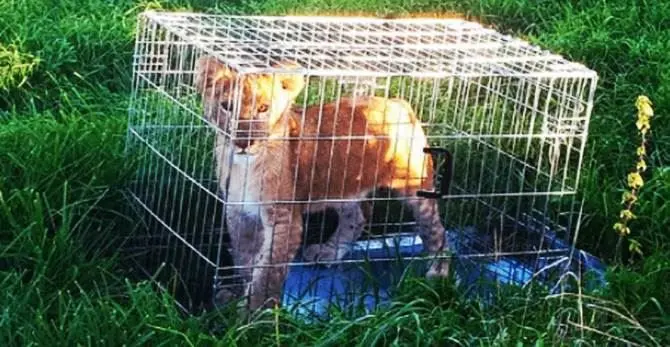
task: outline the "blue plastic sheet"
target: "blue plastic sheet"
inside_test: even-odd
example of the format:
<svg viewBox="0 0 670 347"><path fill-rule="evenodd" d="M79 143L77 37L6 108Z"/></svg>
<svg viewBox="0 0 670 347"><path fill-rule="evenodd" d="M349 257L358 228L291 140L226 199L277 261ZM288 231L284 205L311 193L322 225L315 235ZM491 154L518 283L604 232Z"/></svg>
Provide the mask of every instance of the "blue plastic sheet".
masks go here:
<svg viewBox="0 0 670 347"><path fill-rule="evenodd" d="M417 236L404 235L371 241L361 241L356 243L353 250L344 258L345 262L328 267L321 265L293 265L284 286L283 303L298 315L304 317L324 317L329 307L337 307L345 310L363 306L368 311L392 301L392 290L408 267L424 272L427 264L402 258L419 256L422 251L421 239ZM603 286L605 266L598 259L583 251L574 249L550 232L544 231L545 244L551 246L544 251L546 255L485 257L479 256L492 250L492 242L472 228L462 230L446 232L453 257L451 264L459 286L466 289L480 298L485 298L497 284L525 285L532 280L538 281L554 291L565 290L559 284L566 275L590 272L592 280L587 286ZM395 258L391 261L374 261L382 258Z"/></svg>

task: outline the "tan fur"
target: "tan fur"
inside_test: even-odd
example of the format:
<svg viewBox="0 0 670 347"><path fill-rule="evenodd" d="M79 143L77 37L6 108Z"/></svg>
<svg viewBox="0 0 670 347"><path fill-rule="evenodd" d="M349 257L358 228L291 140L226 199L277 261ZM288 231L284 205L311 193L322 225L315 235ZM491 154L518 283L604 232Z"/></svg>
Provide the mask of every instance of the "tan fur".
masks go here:
<svg viewBox="0 0 670 347"><path fill-rule="evenodd" d="M293 102L304 86L304 78L296 73L240 75L209 56L198 61L195 83L204 100L206 118L222 129L216 140L217 172L222 191L226 191L225 181L230 178L227 200L227 224L233 238L233 248L237 265L254 268L245 274L251 285L246 291L250 296L250 307L254 309L266 305L266 299L279 300L288 262L292 260L301 245L302 235L302 214L335 207L340 216L338 229L322 251L307 249L307 257L318 258L321 254L338 260L342 255L338 248L341 241L353 241L360 236L364 220L360 207L355 203L315 203L310 200L331 199L359 200L376 188L385 187L394 189L404 196L413 197L418 189L432 189L433 165L430 157L422 152L428 144L420 123L405 100L374 97L345 98L322 106L310 106L303 110L294 107ZM440 221L435 201L419 198L407 200L422 231L421 235L427 252L435 254L444 248L444 229ZM428 275L447 275L448 261L434 263ZM257 225L243 220L248 217L259 220ZM298 67L295 63L283 62L282 67ZM234 104L240 109L224 110ZM232 134L232 147L226 133Z"/></svg>

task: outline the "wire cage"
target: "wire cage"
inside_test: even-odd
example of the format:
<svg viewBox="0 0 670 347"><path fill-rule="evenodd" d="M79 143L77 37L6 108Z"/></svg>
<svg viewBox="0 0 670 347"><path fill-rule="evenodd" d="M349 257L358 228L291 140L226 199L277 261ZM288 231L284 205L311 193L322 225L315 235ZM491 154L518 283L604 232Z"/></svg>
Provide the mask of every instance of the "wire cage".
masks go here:
<svg viewBox="0 0 670 347"><path fill-rule="evenodd" d="M508 283L526 283L532 279L557 281L585 265L586 254L573 249L582 213L576 196L597 80L595 71L473 22L456 19L392 19L313 17L227 16L190 13L145 12L139 16L127 148L139 166L129 192L146 217L144 232L133 235L128 247L142 269L190 309L254 295L257 307L271 297L285 304L310 303L312 312L331 304L371 307L391 297L394 284L412 268L420 274L437 269L438 275L454 274L460 282L471 283L485 279Z"/></svg>

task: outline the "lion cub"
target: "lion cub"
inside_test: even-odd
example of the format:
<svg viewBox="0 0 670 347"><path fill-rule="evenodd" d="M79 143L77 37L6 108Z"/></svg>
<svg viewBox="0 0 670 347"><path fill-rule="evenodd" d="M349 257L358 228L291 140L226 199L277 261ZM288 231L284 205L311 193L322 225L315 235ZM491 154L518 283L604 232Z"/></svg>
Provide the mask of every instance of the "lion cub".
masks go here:
<svg viewBox="0 0 670 347"><path fill-rule="evenodd" d="M345 244L356 240L361 234L365 220L358 201L375 189L381 187L391 188L405 197L420 228L425 250L433 256L445 248L444 228L440 221L436 201L415 196L416 190L433 188L433 167L431 157L422 151L429 144L418 120L407 101L374 97L345 98L333 103L311 106L301 111L294 107L294 101L305 85L304 77L295 71L299 66L291 61L273 65L290 73L260 74L239 74L212 57L205 56L197 61L195 85L202 98L206 119L220 128L215 139L216 170L221 191L226 193L226 221L232 242L232 253L241 275L249 281L244 294L249 296L249 308L254 309L267 305L270 299L279 301L289 262L293 260L302 243L302 213L319 211L329 207L337 209L340 225L325 245L314 245L303 251L308 260L339 260L346 252ZM442 260L431 264L428 276L448 275L449 261ZM327 199L335 202L319 201Z"/></svg>

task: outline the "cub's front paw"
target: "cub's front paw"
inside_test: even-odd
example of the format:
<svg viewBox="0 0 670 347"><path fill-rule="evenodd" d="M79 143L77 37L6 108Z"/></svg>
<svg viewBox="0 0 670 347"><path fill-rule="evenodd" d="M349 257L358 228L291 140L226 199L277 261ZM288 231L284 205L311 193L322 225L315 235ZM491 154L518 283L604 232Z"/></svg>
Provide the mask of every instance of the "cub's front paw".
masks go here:
<svg viewBox="0 0 670 347"><path fill-rule="evenodd" d="M214 304L217 306L223 306L231 303L239 299L240 299L240 295L239 295L232 290L228 288L222 288L217 291L215 296L214 299Z"/></svg>
<svg viewBox="0 0 670 347"><path fill-rule="evenodd" d="M430 279L433 278L445 278L449 277L450 269L450 259L442 259L440 260L433 261L431 265L426 274L426 277Z"/></svg>
<svg viewBox="0 0 670 347"><path fill-rule="evenodd" d="M308 262L333 261L340 260L343 256L342 252L338 252L338 248L334 246L327 244L314 244L310 245L304 250L303 255L304 260ZM331 265L329 264L325 264L326 266Z"/></svg>

